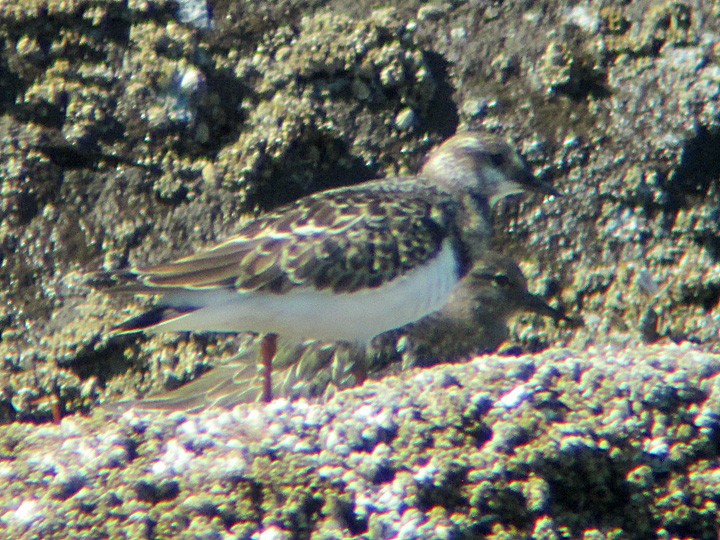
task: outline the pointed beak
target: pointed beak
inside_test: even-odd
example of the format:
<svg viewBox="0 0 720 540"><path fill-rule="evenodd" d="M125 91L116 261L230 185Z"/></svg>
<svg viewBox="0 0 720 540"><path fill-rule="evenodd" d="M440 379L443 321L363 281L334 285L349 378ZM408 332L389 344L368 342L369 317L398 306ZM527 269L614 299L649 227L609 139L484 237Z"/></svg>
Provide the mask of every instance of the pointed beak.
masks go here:
<svg viewBox="0 0 720 540"><path fill-rule="evenodd" d="M515 179L516 182L522 186L525 190L559 197L563 195L551 185L541 180L531 173L529 169L525 169Z"/></svg>
<svg viewBox="0 0 720 540"><path fill-rule="evenodd" d="M583 326L583 322L567 316L564 311L552 307L542 298L527 291L523 296L521 305L522 305L524 309L532 313L550 317L556 322L565 321L570 327L575 328Z"/></svg>

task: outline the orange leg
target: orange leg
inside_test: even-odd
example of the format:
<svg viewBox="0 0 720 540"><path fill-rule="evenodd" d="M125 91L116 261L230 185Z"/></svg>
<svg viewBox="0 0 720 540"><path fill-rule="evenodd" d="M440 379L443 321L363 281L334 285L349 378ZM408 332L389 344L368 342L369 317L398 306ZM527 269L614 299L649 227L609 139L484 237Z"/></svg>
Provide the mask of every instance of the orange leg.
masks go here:
<svg viewBox="0 0 720 540"><path fill-rule="evenodd" d="M54 397L51 408L53 416L53 423L58 424L60 423L63 417L62 407L59 398Z"/></svg>
<svg viewBox="0 0 720 540"><path fill-rule="evenodd" d="M264 371L263 376L263 401L268 402L272 401L272 362L277 350L277 334L271 333L264 336L261 343L261 352Z"/></svg>

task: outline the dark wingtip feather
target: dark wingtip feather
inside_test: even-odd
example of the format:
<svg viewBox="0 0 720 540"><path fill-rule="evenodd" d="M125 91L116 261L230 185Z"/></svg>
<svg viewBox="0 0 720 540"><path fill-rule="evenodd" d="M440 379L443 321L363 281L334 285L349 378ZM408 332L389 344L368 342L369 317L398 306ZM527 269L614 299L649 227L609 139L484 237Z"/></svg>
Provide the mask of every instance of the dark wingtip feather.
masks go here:
<svg viewBox="0 0 720 540"><path fill-rule="evenodd" d="M133 271L127 270L119 271L99 271L92 274L86 279L85 283L91 287L111 293L135 293L134 289L141 286L137 281L137 276Z"/></svg>
<svg viewBox="0 0 720 540"><path fill-rule="evenodd" d="M86 284L96 289L109 289L117 284L117 279L114 273L102 271L98 271L91 274L85 281Z"/></svg>
<svg viewBox="0 0 720 540"><path fill-rule="evenodd" d="M151 328L161 323L178 317L195 309L192 307L177 307L157 306L114 327L112 331L124 334L136 332Z"/></svg>
<svg viewBox="0 0 720 540"><path fill-rule="evenodd" d="M123 270L119 271L102 271L96 272L86 279L86 284L107 294L119 295L123 294L130 295L140 294L141 295L156 295L169 293L182 288L166 287L160 287L146 284L138 280L138 273L132 270Z"/></svg>

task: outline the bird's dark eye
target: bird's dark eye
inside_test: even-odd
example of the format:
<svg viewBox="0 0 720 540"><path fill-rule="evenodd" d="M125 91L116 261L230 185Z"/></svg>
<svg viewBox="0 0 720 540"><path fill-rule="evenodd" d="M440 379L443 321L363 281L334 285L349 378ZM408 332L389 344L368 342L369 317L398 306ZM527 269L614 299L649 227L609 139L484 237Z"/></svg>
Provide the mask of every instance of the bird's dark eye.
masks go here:
<svg viewBox="0 0 720 540"><path fill-rule="evenodd" d="M510 280L507 275L502 274L498 274L494 276L494 280L497 285L501 287L508 287L510 284Z"/></svg>
<svg viewBox="0 0 720 540"><path fill-rule="evenodd" d="M490 155L490 160L493 165L497 167L501 167L505 164L506 158L504 154L502 153L494 153Z"/></svg>

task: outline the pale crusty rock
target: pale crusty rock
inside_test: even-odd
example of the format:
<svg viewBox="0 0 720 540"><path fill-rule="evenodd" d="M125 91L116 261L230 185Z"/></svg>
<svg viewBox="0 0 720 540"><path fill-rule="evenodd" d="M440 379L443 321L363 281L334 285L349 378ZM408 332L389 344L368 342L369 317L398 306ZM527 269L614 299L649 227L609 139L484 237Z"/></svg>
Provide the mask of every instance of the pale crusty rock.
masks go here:
<svg viewBox="0 0 720 540"><path fill-rule="evenodd" d="M720 428L720 357L688 344L651 346L609 345L581 351L557 349L519 357L481 356L468 363L412 370L336 394L326 402L278 399L266 405L241 405L231 410L213 408L198 414L156 412L67 417L58 425L11 424L0 428L0 445L4 459L0 467L0 535L16 538L73 538L92 527L93 535L111 537L147 534L162 538L191 533L207 537L229 534L245 537L269 531L305 538L316 535L419 538L496 537L529 535L532 531L581 537L588 534L634 537L661 536L669 531L680 537L712 537L716 527L714 502L720 482L713 457Z"/></svg>

